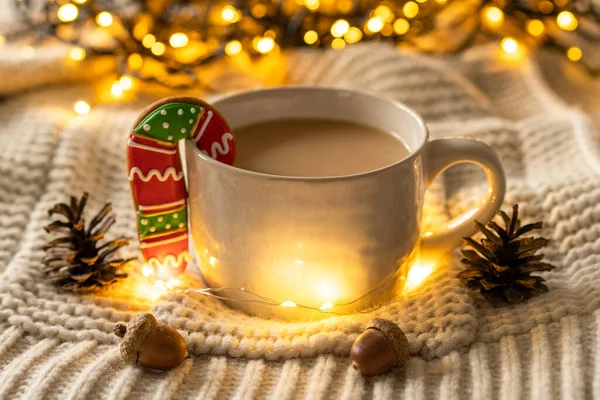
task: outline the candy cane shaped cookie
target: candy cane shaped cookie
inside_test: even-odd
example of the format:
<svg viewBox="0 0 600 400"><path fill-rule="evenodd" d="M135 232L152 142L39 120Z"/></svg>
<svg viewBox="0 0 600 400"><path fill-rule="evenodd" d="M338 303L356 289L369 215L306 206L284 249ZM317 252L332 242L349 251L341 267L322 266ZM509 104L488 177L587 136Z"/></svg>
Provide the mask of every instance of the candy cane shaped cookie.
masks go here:
<svg viewBox="0 0 600 400"><path fill-rule="evenodd" d="M233 164L235 152L235 143L228 124L216 110L206 103L194 97L173 96L159 101L148 107L136 121L128 137L127 154L129 179L136 209L140 246L146 265L152 268L154 275L159 279L169 279L184 271L188 261L191 259L188 246L187 194L178 147L179 140L188 138L192 140L201 151L218 161L228 164Z"/></svg>

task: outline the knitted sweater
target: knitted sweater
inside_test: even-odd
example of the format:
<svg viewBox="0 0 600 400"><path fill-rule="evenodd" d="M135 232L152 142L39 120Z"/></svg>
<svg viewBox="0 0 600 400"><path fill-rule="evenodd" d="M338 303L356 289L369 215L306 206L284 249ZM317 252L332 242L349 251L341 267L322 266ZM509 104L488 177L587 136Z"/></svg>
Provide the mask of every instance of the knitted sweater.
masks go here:
<svg viewBox="0 0 600 400"><path fill-rule="evenodd" d="M65 48L43 47L33 53L9 46L0 50L0 121L0 317L0 398L120 399L125 398L185 399L264 398L280 399L361 398L567 398L600 397L600 157L597 130L600 117L599 82L586 77L582 71L548 54L514 63L501 61L492 46L474 48L458 57L436 58L400 52L388 46L358 45L343 51L296 51L262 64L264 76L243 74L225 66L211 76L212 87L224 91L280 83L330 85L368 90L406 102L426 118L433 137L466 135L483 140L495 149L505 165L508 182L507 206L519 202L523 221L546 220L543 234L553 240L546 250L547 260L559 267L545 275L551 291L518 306L494 307L468 292L456 278L458 254L440 261L431 277L404 299L376 311L373 315L394 320L408 334L411 356L407 366L378 377L363 379L346 359L352 342L372 315L336 317L308 323L283 323L246 316L200 294L162 293L140 275L138 263L131 266L129 279L95 295L76 296L46 283L41 272L42 247L49 237L42 228L49 222L46 211L55 203L87 190L90 194L89 210L97 210L106 201L111 201L118 219L109 235L135 237L136 226L125 166L125 137L136 115L157 96L155 87L116 101L97 98L88 116L75 116L72 103L107 89L94 78L112 70L113 65L92 62L79 69L64 62ZM112 329L115 323L149 310L184 334L192 358L170 372L155 372L122 363ZM460 165L445 172L427 193L424 224L433 226L473 206L485 183L481 170ZM192 266L182 280L184 286L201 286ZM135 242L123 254L139 254ZM193 93L211 100L210 93Z"/></svg>

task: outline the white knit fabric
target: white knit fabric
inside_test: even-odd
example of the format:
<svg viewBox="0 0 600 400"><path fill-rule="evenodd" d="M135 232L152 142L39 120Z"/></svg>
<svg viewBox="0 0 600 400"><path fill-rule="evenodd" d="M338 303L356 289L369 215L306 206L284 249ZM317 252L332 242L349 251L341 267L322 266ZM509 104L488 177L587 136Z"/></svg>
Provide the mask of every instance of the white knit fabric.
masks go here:
<svg viewBox="0 0 600 400"><path fill-rule="evenodd" d="M157 94L108 103L99 100L87 117L74 116L72 103L95 92L92 78L63 62L64 48L43 48L29 57L17 47L0 48L0 94L7 96L0 104L0 283L0 398L61 398L76 399L103 398L271 398L275 399L362 398L567 398L600 397L600 205L600 160L598 136L600 82L544 53L540 60L527 59L516 65L499 61L492 46L473 49L460 56L443 59L400 53L390 47L366 44L338 52L296 51L274 62L279 83L330 85L368 90L406 102L425 116L434 137L468 135L489 143L502 158L508 177L507 206L519 202L524 220L546 220L544 234L553 239L545 254L558 268L546 275L551 292L519 306L495 308L468 293L454 277L460 269L457 255L442 262L422 287L403 300L378 311L374 315L395 320L408 334L412 357L407 366L380 377L363 379L346 359L351 344L371 316L338 317L310 323L282 323L247 317L200 295L171 294L159 299L150 296L150 286L136 270L125 282L94 296L77 297L45 283L40 270L48 207L72 194L90 191L89 210L98 210L104 201L112 201L118 219L110 234L135 237L135 222L125 167L125 137L135 117ZM180 330L188 342L191 358L175 370L159 374L120 362L112 326L150 308L158 318ZM434 225L466 210L483 187L483 175L478 169L458 165L444 174L427 194L425 225ZM215 79L225 91L256 85L259 78L237 75L225 67ZM95 64L87 68L98 76L110 70L111 66ZM183 278L185 285L200 285L194 274ZM124 252L138 254L135 243Z"/></svg>

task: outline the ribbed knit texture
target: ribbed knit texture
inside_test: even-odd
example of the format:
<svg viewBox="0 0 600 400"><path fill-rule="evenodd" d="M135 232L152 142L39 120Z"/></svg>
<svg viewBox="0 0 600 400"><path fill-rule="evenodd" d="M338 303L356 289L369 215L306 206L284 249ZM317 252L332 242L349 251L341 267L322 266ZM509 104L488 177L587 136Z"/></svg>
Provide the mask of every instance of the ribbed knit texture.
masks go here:
<svg viewBox="0 0 600 400"><path fill-rule="evenodd" d="M457 254L443 262L424 285L402 301L379 310L375 315L396 321L407 334L412 355L406 367L373 379L364 379L350 366L347 356L351 343L373 315L332 318L310 323L289 323L266 321L242 315L213 300L196 295L173 294L157 299L151 296L150 285L135 270L125 282L94 296L78 297L46 284L40 271L48 209L54 203L85 190L91 193L89 208L94 210L111 200L118 218L110 234L135 237L135 222L125 167L125 136L137 113L152 100L151 96L95 106L87 117L73 116L73 101L93 93L90 82L66 83L87 78L73 73L61 60L65 49L45 49L26 61L15 48L0 50L0 93L7 96L0 104L0 249L0 398L120 399L125 398L272 399L367 398L567 398L600 397L600 176L600 160L596 124L600 113L593 96L576 96L574 85L600 89L600 83L583 77L580 71L568 69L568 74L552 74L550 83L561 95L553 93L536 60L525 60L518 65L502 64L492 47L475 48L462 56L443 59L400 53L388 46L364 45L337 52L295 51L278 61L286 73L285 83L330 85L368 90L406 102L425 116L434 137L468 135L489 143L502 158L508 177L507 206L519 202L524 221L545 220L544 234L553 240L545 254L559 268L546 275L551 292L519 306L495 308L468 293L453 276L460 270ZM175 370L160 374L122 363L112 329L115 323L151 309L159 319L180 330L188 342L191 357ZM426 195L426 226L459 214L473 204L484 185L483 174L475 168L457 166L446 172ZM256 85L255 80L237 76L224 90ZM191 274L183 278L186 285L200 285L198 278ZM124 252L137 255L135 242ZM562 98L580 104L569 106Z"/></svg>

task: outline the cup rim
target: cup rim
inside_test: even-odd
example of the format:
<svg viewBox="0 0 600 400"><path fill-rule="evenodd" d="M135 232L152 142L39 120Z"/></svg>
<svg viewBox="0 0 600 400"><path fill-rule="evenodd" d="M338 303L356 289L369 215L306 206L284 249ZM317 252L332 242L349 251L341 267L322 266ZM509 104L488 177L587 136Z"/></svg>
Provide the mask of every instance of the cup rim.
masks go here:
<svg viewBox="0 0 600 400"><path fill-rule="evenodd" d="M231 165L220 162L203 153L193 144L188 143L193 149L196 155L203 161L208 163L216 168L221 168L232 173L236 173L264 179L291 181L299 181L322 182L350 180L380 174L392 169L402 164L410 162L420 155L429 139L429 130L426 123L421 115L412 108L387 96L382 96L370 91L346 89L346 88L327 87L312 85L288 85L280 87L254 89L235 92L218 98L210 104L219 111L219 103L235 98L247 96L254 96L271 92L282 92L289 91L293 92L302 91L324 91L349 94L369 97L375 100L384 100L394 107L412 116L417 122L424 133L422 138L416 149L412 151L405 157L393 163L377 169L354 174L312 177L279 175L253 171L244 169Z"/></svg>

